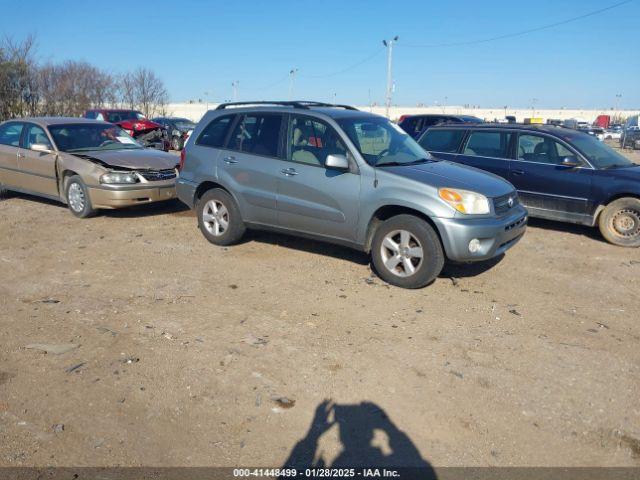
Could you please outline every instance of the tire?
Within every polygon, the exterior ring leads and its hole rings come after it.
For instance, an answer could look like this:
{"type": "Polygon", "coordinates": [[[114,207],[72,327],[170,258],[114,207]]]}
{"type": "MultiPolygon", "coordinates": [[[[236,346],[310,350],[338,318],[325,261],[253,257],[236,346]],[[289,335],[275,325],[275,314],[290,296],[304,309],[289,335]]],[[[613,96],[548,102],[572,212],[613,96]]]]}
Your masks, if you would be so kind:
{"type": "Polygon", "coordinates": [[[640,199],[631,197],[624,197],[609,203],[599,217],[599,229],[604,238],[609,242],[615,245],[626,247],[640,247],[640,199]]]}
{"type": "Polygon", "coordinates": [[[204,194],[197,202],[196,210],[198,217],[198,225],[202,233],[207,240],[215,245],[226,246],[238,243],[245,233],[246,229],[239,210],[235,201],[232,196],[225,191],[220,189],[211,189],[204,194]]]}
{"type": "Polygon", "coordinates": [[[182,150],[183,146],[183,143],[181,138],[179,137],[173,137],[171,143],[171,149],[178,151],[182,150]]]}
{"type": "Polygon", "coordinates": [[[79,218],[88,218],[96,214],[97,210],[93,209],[88,193],[88,191],[79,175],[74,175],[67,178],[65,182],[65,198],[70,211],[75,216],[79,218]]]}
{"type": "Polygon", "coordinates": [[[378,276],[387,282],[399,287],[412,289],[421,288],[433,282],[444,266],[445,257],[440,239],[431,225],[422,219],[413,215],[403,214],[388,219],[378,227],[373,237],[371,253],[374,267],[378,276]],[[417,256],[420,251],[423,257],[417,256]],[[413,268],[414,272],[409,271],[413,268]]]}

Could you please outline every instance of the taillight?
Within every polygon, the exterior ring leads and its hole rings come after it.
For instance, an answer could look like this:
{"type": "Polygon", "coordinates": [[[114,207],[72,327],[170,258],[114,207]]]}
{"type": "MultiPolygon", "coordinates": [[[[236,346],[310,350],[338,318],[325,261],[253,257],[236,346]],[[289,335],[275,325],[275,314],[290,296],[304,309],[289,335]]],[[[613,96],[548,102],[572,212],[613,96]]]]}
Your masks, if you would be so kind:
{"type": "Polygon", "coordinates": [[[409,116],[407,115],[401,115],[398,121],[398,124],[403,122],[403,120],[404,120],[409,116]]]}
{"type": "Polygon", "coordinates": [[[184,166],[186,154],[186,148],[183,148],[180,153],[180,160],[178,168],[179,172],[180,170],[181,172],[184,166]]]}

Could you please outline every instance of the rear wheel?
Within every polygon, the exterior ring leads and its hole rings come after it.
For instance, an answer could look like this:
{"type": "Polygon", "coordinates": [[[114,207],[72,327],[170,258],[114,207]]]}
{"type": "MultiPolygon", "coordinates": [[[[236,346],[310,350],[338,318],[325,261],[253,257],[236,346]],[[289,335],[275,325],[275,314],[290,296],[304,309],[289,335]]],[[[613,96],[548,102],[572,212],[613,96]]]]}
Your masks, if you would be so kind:
{"type": "Polygon", "coordinates": [[[431,225],[422,219],[412,215],[402,214],[389,219],[379,226],[375,233],[372,244],[372,259],[377,274],[384,280],[391,284],[405,288],[421,288],[434,281],[443,268],[444,262],[444,255],[440,239],[431,225]]]}
{"type": "Polygon", "coordinates": [[[217,245],[230,245],[238,242],[244,234],[246,229],[238,208],[233,198],[226,191],[219,189],[213,189],[206,192],[199,200],[197,204],[198,225],[205,238],[210,242],[217,245]]]}
{"type": "Polygon", "coordinates": [[[599,216],[599,228],[601,233],[606,240],[613,244],[626,247],[640,247],[640,199],[629,197],[625,197],[614,201],[609,204],[599,216]]]}
{"type": "Polygon", "coordinates": [[[95,215],[97,212],[92,206],[87,189],[79,175],[73,175],[68,178],[65,183],[65,187],[66,199],[69,209],[74,216],[81,218],[87,218],[95,215]]]}

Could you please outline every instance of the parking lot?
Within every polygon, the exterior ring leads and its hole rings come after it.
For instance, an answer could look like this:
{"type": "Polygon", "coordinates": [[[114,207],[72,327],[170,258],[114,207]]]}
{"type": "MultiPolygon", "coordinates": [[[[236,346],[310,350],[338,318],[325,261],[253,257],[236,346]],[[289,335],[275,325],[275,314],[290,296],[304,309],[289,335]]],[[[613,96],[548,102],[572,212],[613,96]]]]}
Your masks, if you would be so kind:
{"type": "Polygon", "coordinates": [[[525,238],[500,260],[476,265],[448,266],[434,284],[418,291],[389,287],[371,273],[366,255],[340,247],[268,233],[251,233],[240,246],[222,248],[208,244],[197,229],[194,214],[177,202],[104,213],[87,221],[74,218],[63,205],[15,193],[0,202],[0,265],[5,279],[0,285],[0,452],[2,465],[216,465],[285,465],[289,458],[324,458],[328,464],[340,454],[364,459],[373,444],[402,464],[463,465],[640,466],[640,251],[608,245],[595,229],[532,219],[525,238]],[[54,346],[71,343],[78,346],[62,354],[53,353],[54,346]]]}

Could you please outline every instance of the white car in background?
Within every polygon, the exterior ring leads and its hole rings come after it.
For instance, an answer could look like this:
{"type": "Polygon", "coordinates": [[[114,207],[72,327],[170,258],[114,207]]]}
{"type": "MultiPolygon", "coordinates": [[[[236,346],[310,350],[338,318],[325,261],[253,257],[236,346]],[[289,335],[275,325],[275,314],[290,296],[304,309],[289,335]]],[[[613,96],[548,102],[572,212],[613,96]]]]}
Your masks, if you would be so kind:
{"type": "Polygon", "coordinates": [[[607,139],[620,140],[622,136],[622,129],[623,128],[619,127],[618,128],[614,128],[606,129],[605,132],[605,139],[607,139]]]}

